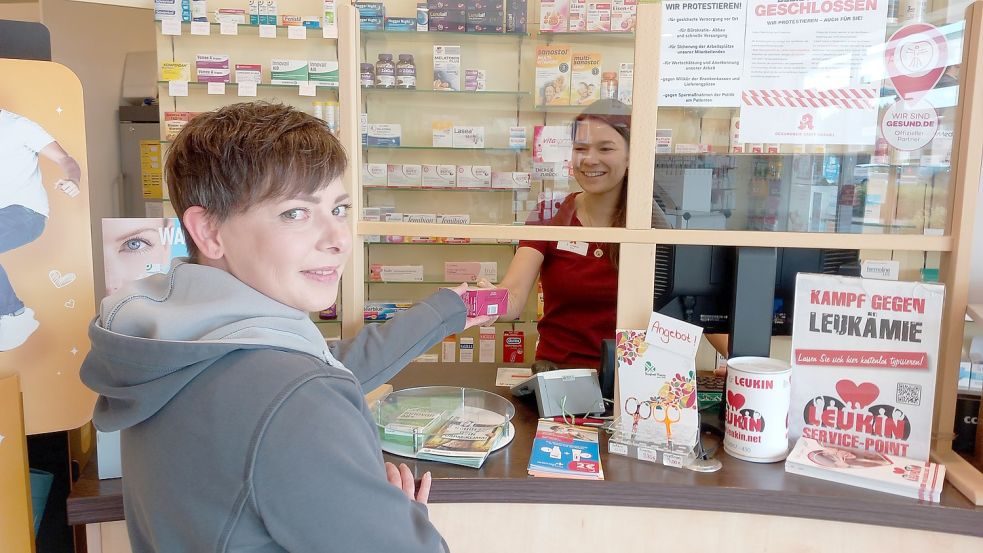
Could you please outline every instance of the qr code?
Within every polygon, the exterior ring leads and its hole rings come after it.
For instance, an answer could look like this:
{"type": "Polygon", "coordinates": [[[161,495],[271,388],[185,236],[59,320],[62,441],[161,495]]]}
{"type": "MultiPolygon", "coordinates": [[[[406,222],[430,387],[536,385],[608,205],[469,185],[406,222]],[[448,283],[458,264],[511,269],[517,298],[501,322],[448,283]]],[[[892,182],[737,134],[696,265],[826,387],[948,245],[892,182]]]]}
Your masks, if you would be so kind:
{"type": "Polygon", "coordinates": [[[911,405],[916,406],[920,405],[922,386],[920,385],[904,383],[898,383],[897,387],[896,402],[899,404],[911,405]]]}

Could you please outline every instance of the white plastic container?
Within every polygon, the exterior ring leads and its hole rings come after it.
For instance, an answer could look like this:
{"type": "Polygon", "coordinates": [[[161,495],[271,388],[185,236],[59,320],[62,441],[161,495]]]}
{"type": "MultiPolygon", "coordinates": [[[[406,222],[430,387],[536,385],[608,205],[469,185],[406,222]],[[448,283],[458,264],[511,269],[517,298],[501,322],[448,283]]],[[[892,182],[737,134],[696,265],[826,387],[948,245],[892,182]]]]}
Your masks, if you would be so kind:
{"type": "Polygon", "coordinates": [[[728,368],[726,391],[724,450],[732,456],[747,461],[767,463],[780,461],[786,458],[789,449],[788,436],[788,422],[791,388],[791,367],[788,362],[762,357],[736,357],[727,361],[728,368]]]}

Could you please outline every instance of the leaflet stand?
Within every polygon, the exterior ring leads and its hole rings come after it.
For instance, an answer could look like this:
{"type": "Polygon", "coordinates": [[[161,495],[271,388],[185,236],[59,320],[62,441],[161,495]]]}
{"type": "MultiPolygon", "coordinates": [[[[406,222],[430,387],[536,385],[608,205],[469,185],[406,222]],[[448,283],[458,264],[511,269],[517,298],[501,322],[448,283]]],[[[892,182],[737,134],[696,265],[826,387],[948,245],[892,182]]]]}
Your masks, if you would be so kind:
{"type": "Polygon", "coordinates": [[[717,459],[709,457],[702,445],[701,439],[697,436],[695,448],[684,444],[690,441],[693,432],[699,433],[698,429],[677,426],[673,426],[673,436],[685,438],[675,441],[667,439],[666,431],[660,428],[631,430],[633,416],[625,415],[615,420],[610,427],[613,432],[608,439],[608,453],[626,456],[638,460],[660,464],[665,466],[685,468],[697,472],[714,472],[722,468],[722,463],[717,459]]]}
{"type": "Polygon", "coordinates": [[[660,426],[649,425],[644,428],[631,429],[633,421],[632,415],[625,415],[615,420],[611,426],[613,433],[608,440],[608,449],[609,453],[625,456],[643,461],[674,467],[685,467],[697,460],[697,453],[695,449],[684,444],[690,441],[690,435],[698,430],[677,425],[671,426],[674,437],[684,438],[675,441],[668,439],[665,429],[660,426]]]}

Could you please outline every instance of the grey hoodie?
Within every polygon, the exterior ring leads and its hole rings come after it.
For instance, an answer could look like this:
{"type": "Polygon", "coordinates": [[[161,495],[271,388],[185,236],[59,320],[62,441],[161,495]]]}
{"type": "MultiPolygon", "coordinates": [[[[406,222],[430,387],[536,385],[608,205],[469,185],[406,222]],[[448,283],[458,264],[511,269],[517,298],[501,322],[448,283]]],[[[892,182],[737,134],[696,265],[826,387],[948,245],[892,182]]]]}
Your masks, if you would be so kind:
{"type": "Polygon", "coordinates": [[[169,273],[140,280],[103,301],[100,313],[89,328],[92,348],[80,371],[85,384],[100,394],[92,420],[101,431],[122,430],[123,489],[125,514],[133,552],[430,552],[446,551],[446,544],[428,520],[426,506],[410,500],[387,481],[377,432],[362,393],[387,381],[411,359],[465,325],[465,306],[455,292],[442,290],[384,325],[370,325],[352,339],[327,345],[307,314],[272,300],[222,270],[181,262],[169,273]]]}

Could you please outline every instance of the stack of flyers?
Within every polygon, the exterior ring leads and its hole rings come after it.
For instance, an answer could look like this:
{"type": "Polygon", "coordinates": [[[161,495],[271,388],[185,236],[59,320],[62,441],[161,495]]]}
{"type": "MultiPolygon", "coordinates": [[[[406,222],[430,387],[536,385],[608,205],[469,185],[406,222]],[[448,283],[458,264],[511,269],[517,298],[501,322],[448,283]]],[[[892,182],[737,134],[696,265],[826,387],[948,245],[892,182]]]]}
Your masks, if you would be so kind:
{"type": "Polygon", "coordinates": [[[928,461],[921,461],[900,457],[890,456],[880,453],[829,446],[809,438],[800,438],[786,461],[785,470],[791,473],[908,497],[925,501],[939,502],[946,470],[945,466],[928,461]]]}
{"type": "Polygon", "coordinates": [[[490,412],[471,407],[462,407],[449,415],[440,427],[436,429],[417,452],[417,458],[478,468],[479,469],[503,433],[508,421],[501,417],[488,416],[490,412]],[[483,415],[478,413],[484,411],[483,415]]]}
{"type": "Polygon", "coordinates": [[[528,466],[528,474],[538,477],[604,480],[599,454],[598,432],[595,428],[559,423],[546,419],[539,419],[528,466]]]}

